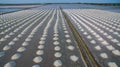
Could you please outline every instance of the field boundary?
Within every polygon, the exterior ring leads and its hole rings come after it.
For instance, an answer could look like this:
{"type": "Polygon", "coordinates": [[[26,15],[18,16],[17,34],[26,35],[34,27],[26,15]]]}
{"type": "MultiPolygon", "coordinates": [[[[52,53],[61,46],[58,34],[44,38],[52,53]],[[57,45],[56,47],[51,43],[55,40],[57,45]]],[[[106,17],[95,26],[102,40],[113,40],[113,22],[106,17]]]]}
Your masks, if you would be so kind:
{"type": "Polygon", "coordinates": [[[60,8],[67,23],[70,29],[71,30],[74,37],[76,41],[80,51],[84,60],[86,65],[88,66],[86,67],[100,67],[99,63],[97,62],[90,51],[88,47],[80,35],[75,28],[66,14],[62,9],[63,8],[60,8]]]}

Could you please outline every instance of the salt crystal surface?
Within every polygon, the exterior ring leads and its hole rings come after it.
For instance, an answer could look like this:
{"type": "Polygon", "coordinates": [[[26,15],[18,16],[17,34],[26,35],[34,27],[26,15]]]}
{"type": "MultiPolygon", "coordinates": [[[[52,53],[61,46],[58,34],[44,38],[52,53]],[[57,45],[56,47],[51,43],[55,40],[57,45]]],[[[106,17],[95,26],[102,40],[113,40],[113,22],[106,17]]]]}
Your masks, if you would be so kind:
{"type": "Polygon", "coordinates": [[[0,52],[0,57],[4,56],[5,54],[5,52],[0,52]]]}
{"type": "Polygon", "coordinates": [[[64,31],[64,33],[70,33],[68,31],[64,31]]]}
{"type": "Polygon", "coordinates": [[[75,56],[77,55],[74,55],[70,56],[70,59],[74,62],[78,61],[79,57],[75,56]]]}
{"type": "Polygon", "coordinates": [[[72,51],[74,50],[74,46],[68,46],[67,48],[72,51]]]}
{"type": "Polygon", "coordinates": [[[56,67],[58,67],[62,66],[62,61],[60,60],[55,60],[53,65],[56,67]]]}
{"type": "Polygon", "coordinates": [[[18,48],[17,52],[22,52],[26,50],[26,48],[25,47],[21,47],[19,48],[18,48]]]}
{"type": "Polygon", "coordinates": [[[61,57],[62,55],[62,53],[58,52],[57,52],[53,55],[56,57],[61,57]]]}
{"type": "Polygon", "coordinates": [[[108,66],[111,67],[118,67],[116,63],[114,62],[108,62],[108,66]]]}
{"type": "Polygon", "coordinates": [[[14,54],[11,58],[12,60],[16,60],[20,58],[21,56],[21,54],[19,53],[14,54]]]}
{"type": "Polygon", "coordinates": [[[27,46],[28,44],[28,42],[23,42],[22,46],[27,46]]]}
{"type": "Polygon", "coordinates": [[[71,40],[69,39],[67,39],[66,42],[71,43],[71,40]]]}
{"type": "Polygon", "coordinates": [[[41,37],[41,40],[46,40],[46,38],[45,37],[41,37]]]}
{"type": "Polygon", "coordinates": [[[45,44],[45,41],[40,41],[39,44],[45,44]]]}
{"type": "Polygon", "coordinates": [[[53,40],[58,40],[58,37],[54,37],[53,40]]]}
{"type": "Polygon", "coordinates": [[[11,36],[7,35],[6,34],[5,38],[9,38],[11,36]]]}
{"type": "Polygon", "coordinates": [[[6,45],[3,49],[5,51],[10,49],[12,47],[10,45],[6,45]]]}
{"type": "Polygon", "coordinates": [[[35,63],[39,63],[44,59],[40,56],[35,57],[33,60],[35,63]]]}
{"type": "Polygon", "coordinates": [[[16,42],[12,41],[7,45],[14,45],[15,43],[16,42]]]}
{"type": "Polygon", "coordinates": [[[89,35],[88,34],[87,39],[91,39],[93,38],[89,35]]]}
{"type": "Polygon", "coordinates": [[[85,32],[82,34],[86,35],[89,33],[85,32]]]}
{"type": "Polygon", "coordinates": [[[58,34],[54,34],[53,36],[60,36],[58,34]]]}
{"type": "Polygon", "coordinates": [[[53,49],[56,51],[58,51],[62,49],[58,46],[57,46],[53,49]]]}
{"type": "Polygon", "coordinates": [[[27,39],[24,40],[26,41],[31,41],[31,38],[27,38],[27,39]]]}
{"type": "Polygon", "coordinates": [[[116,43],[120,42],[116,39],[112,39],[111,41],[115,43],[116,43]]]}
{"type": "Polygon", "coordinates": [[[7,63],[3,66],[6,67],[15,67],[16,64],[15,61],[11,61],[7,63]]]}
{"type": "Polygon", "coordinates": [[[118,50],[114,50],[111,52],[115,55],[120,56],[120,51],[118,50]]]}
{"type": "Polygon", "coordinates": [[[66,34],[68,35],[65,35],[66,38],[70,37],[70,35],[66,34]]]}
{"type": "Polygon", "coordinates": [[[117,43],[118,46],[120,46],[120,43],[117,43]]]}
{"type": "Polygon", "coordinates": [[[102,53],[99,55],[103,58],[108,58],[107,54],[106,53],[102,53]]]}
{"type": "Polygon", "coordinates": [[[5,38],[1,38],[0,40],[1,42],[7,40],[5,38]]]}
{"type": "Polygon", "coordinates": [[[43,50],[39,50],[35,53],[38,55],[43,55],[44,53],[44,51],[43,50]]]}
{"type": "Polygon", "coordinates": [[[95,49],[97,50],[101,50],[101,47],[100,46],[96,46],[95,49]]]}
{"type": "Polygon", "coordinates": [[[40,45],[39,44],[38,49],[43,49],[44,47],[44,45],[40,45]]]}
{"type": "Polygon", "coordinates": [[[96,44],[96,41],[95,40],[91,40],[90,43],[95,44],[96,44]]]}
{"type": "Polygon", "coordinates": [[[115,50],[115,48],[111,45],[105,47],[109,50],[115,50]]]}
{"type": "Polygon", "coordinates": [[[110,44],[106,41],[100,42],[104,45],[108,45],[110,44]]]}
{"type": "Polygon", "coordinates": [[[13,41],[15,41],[20,40],[18,38],[14,38],[13,41]]]}
{"type": "Polygon", "coordinates": [[[57,41],[56,41],[52,44],[57,45],[60,43],[57,41]]]}
{"type": "Polygon", "coordinates": [[[34,65],[31,67],[40,67],[40,65],[34,65]]]}

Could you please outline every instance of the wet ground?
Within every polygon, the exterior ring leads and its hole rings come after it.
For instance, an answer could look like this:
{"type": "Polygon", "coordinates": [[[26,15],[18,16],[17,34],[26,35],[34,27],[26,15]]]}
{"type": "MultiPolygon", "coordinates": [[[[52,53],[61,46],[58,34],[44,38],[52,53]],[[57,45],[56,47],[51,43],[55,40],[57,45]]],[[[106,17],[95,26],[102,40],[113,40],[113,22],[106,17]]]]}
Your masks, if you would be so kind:
{"type": "Polygon", "coordinates": [[[87,5],[85,6],[73,4],[74,5],[62,5],[58,4],[60,5],[52,5],[42,6],[35,8],[24,10],[19,11],[11,13],[0,15],[0,67],[86,67],[86,63],[80,51],[78,44],[77,44],[70,28],[62,12],[62,10],[64,11],[79,34],[82,37],[89,49],[95,59],[99,64],[102,67],[119,67],[120,65],[120,36],[120,13],[116,12],[112,12],[95,8],[83,8],[88,6],[87,5]]]}
{"type": "Polygon", "coordinates": [[[0,14],[3,14],[13,12],[23,10],[33,8],[43,6],[41,5],[9,5],[11,6],[5,5],[0,5],[0,14]]]}

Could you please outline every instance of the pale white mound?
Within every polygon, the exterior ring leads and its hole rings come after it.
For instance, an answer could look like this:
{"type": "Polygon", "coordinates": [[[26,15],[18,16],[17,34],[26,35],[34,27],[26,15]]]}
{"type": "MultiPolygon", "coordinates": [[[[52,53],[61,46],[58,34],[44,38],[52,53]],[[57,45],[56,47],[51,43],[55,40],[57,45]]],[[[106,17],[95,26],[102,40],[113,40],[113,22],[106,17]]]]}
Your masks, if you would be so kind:
{"type": "Polygon", "coordinates": [[[60,51],[62,49],[58,46],[57,46],[53,49],[56,51],[60,51]]]}
{"type": "Polygon", "coordinates": [[[40,45],[39,44],[38,49],[43,49],[44,47],[44,45],[40,45]]]}
{"type": "Polygon", "coordinates": [[[31,41],[31,38],[27,38],[27,39],[24,40],[26,41],[31,41]]]}
{"type": "Polygon", "coordinates": [[[32,38],[33,36],[34,35],[29,35],[28,38],[32,38]]]}
{"type": "Polygon", "coordinates": [[[68,31],[64,31],[64,33],[70,33],[68,31]]]}
{"type": "Polygon", "coordinates": [[[21,54],[19,53],[14,54],[11,58],[12,60],[16,60],[20,58],[21,56],[21,54]]]}
{"type": "Polygon", "coordinates": [[[70,59],[74,62],[78,61],[79,57],[75,56],[77,55],[74,55],[70,56],[70,59]]]}
{"type": "Polygon", "coordinates": [[[16,42],[12,41],[7,45],[14,45],[15,43],[16,42]]]}
{"type": "Polygon", "coordinates": [[[0,40],[1,42],[6,40],[7,39],[3,38],[1,39],[0,40]]]}
{"type": "Polygon", "coordinates": [[[120,56],[120,51],[118,50],[114,50],[111,52],[115,55],[116,55],[120,56]]]}
{"type": "Polygon", "coordinates": [[[115,48],[111,45],[105,47],[109,50],[115,50],[115,48]]]}
{"type": "Polygon", "coordinates": [[[71,43],[71,40],[69,39],[67,39],[66,42],[71,43]]]}
{"type": "Polygon", "coordinates": [[[22,34],[20,34],[16,37],[22,37],[22,34]]]}
{"type": "Polygon", "coordinates": [[[0,52],[0,57],[4,56],[5,54],[5,52],[0,52]]]}
{"type": "Polygon", "coordinates": [[[40,56],[35,57],[33,60],[35,63],[39,63],[44,59],[40,56]]]}
{"type": "Polygon", "coordinates": [[[100,46],[96,46],[95,49],[97,50],[101,50],[101,47],[100,46]]]}
{"type": "Polygon", "coordinates": [[[66,34],[68,35],[65,35],[66,38],[70,37],[70,35],[66,34]]]}
{"type": "Polygon", "coordinates": [[[38,55],[43,55],[44,53],[44,51],[43,50],[39,50],[35,53],[38,55]]]}
{"type": "Polygon", "coordinates": [[[86,35],[89,33],[85,32],[82,34],[86,35]]]}
{"type": "Polygon", "coordinates": [[[53,65],[56,67],[58,67],[62,66],[62,61],[60,60],[55,60],[53,65]]]}
{"type": "Polygon", "coordinates": [[[6,45],[3,49],[5,51],[10,49],[12,47],[10,45],[6,45]]]}
{"type": "Polygon", "coordinates": [[[87,39],[91,39],[93,38],[89,35],[88,34],[87,39]]]}
{"type": "Polygon", "coordinates": [[[103,58],[108,58],[107,54],[106,53],[102,53],[99,55],[103,58]]]}
{"type": "Polygon", "coordinates": [[[27,46],[28,44],[28,42],[25,42],[21,45],[23,46],[27,46]]]}
{"type": "Polygon", "coordinates": [[[96,41],[95,40],[91,40],[90,43],[95,44],[96,44],[96,41]]]}
{"type": "Polygon", "coordinates": [[[116,44],[119,46],[120,46],[120,43],[116,44]]]}
{"type": "Polygon", "coordinates": [[[45,37],[48,35],[46,34],[41,35],[44,37],[45,37]]]}
{"type": "Polygon", "coordinates": [[[13,41],[15,41],[20,40],[18,38],[14,38],[13,41]]]}
{"type": "Polygon", "coordinates": [[[111,39],[114,38],[110,35],[106,37],[109,39],[111,39]]]}
{"type": "Polygon", "coordinates": [[[57,45],[60,43],[57,41],[56,41],[52,44],[57,45]]]}
{"type": "Polygon", "coordinates": [[[39,41],[39,44],[45,44],[45,41],[39,41]]]}
{"type": "Polygon", "coordinates": [[[114,62],[109,62],[108,65],[110,67],[118,67],[116,63],[114,62]]]}
{"type": "Polygon", "coordinates": [[[16,33],[12,32],[8,35],[14,35],[16,33]]]}
{"type": "Polygon", "coordinates": [[[26,50],[26,48],[25,47],[21,47],[19,48],[18,48],[17,52],[22,52],[26,50]]]}
{"type": "Polygon", "coordinates": [[[100,42],[104,45],[108,45],[110,44],[106,41],[100,42]]]}
{"type": "Polygon", "coordinates": [[[34,65],[31,67],[41,67],[38,65],[34,65]]]}
{"type": "Polygon", "coordinates": [[[15,67],[16,63],[13,61],[11,61],[7,63],[3,66],[6,67],[15,67]]]}
{"type": "Polygon", "coordinates": [[[9,38],[11,36],[7,35],[6,34],[5,38],[9,38]]]}
{"type": "Polygon", "coordinates": [[[101,37],[97,39],[100,41],[104,41],[105,40],[101,37]]]}
{"type": "Polygon", "coordinates": [[[74,50],[74,46],[68,46],[67,48],[72,51],[74,50]]]}
{"type": "Polygon", "coordinates": [[[46,40],[46,38],[45,37],[41,37],[41,40],[46,40]]]}
{"type": "Polygon", "coordinates": [[[119,41],[116,39],[115,39],[110,40],[114,43],[118,43],[119,41]]]}
{"type": "Polygon", "coordinates": [[[58,52],[57,52],[53,55],[56,57],[61,57],[62,55],[62,53],[58,52]]]}
{"type": "Polygon", "coordinates": [[[58,37],[54,37],[53,40],[58,40],[58,37]]]}
{"type": "Polygon", "coordinates": [[[60,36],[58,34],[54,34],[54,36],[60,36]]]}

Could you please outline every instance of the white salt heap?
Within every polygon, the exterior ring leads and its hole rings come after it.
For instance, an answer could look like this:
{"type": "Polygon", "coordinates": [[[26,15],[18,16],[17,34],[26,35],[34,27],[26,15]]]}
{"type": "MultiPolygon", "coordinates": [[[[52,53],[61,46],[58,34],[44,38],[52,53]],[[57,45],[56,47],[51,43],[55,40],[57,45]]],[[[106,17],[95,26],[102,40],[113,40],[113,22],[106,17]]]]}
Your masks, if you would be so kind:
{"type": "Polygon", "coordinates": [[[6,45],[3,49],[5,51],[10,49],[12,47],[10,45],[6,45]]]}
{"type": "Polygon", "coordinates": [[[74,50],[74,46],[68,46],[67,48],[72,51],[74,50]]]}
{"type": "Polygon", "coordinates": [[[62,53],[58,52],[57,52],[53,55],[56,57],[61,57],[62,55],[62,53]]]}
{"type": "Polygon", "coordinates": [[[33,60],[35,63],[39,63],[44,59],[40,56],[35,57],[33,60]]]}
{"type": "Polygon", "coordinates": [[[62,66],[62,61],[60,60],[55,60],[53,65],[56,67],[58,67],[62,66]]]}
{"type": "Polygon", "coordinates": [[[13,61],[11,61],[7,63],[3,66],[6,67],[15,67],[16,63],[13,61]]]}
{"type": "Polygon", "coordinates": [[[70,56],[70,59],[74,62],[78,61],[79,57],[75,56],[77,55],[74,55],[70,56]]]}
{"type": "Polygon", "coordinates": [[[21,47],[19,48],[18,48],[17,52],[22,52],[26,50],[26,48],[25,47],[21,47]]]}
{"type": "Polygon", "coordinates": [[[43,50],[39,50],[35,53],[38,55],[43,55],[44,53],[44,51],[43,50]]]}
{"type": "Polygon", "coordinates": [[[19,53],[14,54],[11,58],[12,60],[16,60],[20,58],[21,56],[21,54],[19,53]]]}

